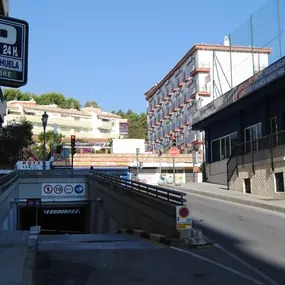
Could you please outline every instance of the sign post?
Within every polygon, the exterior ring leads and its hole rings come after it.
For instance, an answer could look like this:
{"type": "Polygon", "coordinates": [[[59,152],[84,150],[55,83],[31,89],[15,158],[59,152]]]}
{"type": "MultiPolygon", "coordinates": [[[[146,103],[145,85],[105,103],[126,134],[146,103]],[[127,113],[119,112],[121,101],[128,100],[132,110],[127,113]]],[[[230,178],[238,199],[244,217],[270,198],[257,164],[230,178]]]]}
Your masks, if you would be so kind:
{"type": "Polygon", "coordinates": [[[180,153],[179,149],[175,147],[171,147],[169,150],[169,155],[173,157],[173,183],[175,183],[175,157],[179,155],[180,153]]]}
{"type": "Polygon", "coordinates": [[[187,206],[176,206],[176,226],[177,230],[181,232],[181,238],[189,238],[191,234],[190,235],[192,228],[192,213],[191,209],[187,206]]]}
{"type": "Polygon", "coordinates": [[[21,20],[3,16],[0,16],[0,86],[5,86],[9,87],[16,88],[23,86],[27,84],[28,60],[28,37],[29,27],[27,22],[21,20]]]}

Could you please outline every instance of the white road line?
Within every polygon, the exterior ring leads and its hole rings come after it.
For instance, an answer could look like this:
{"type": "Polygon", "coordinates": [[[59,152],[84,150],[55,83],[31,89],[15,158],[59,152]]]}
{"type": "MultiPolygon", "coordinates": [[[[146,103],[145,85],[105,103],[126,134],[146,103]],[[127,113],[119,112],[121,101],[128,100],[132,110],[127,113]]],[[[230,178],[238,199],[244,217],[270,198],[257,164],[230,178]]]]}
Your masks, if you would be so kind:
{"type": "Polygon", "coordinates": [[[218,244],[213,245],[220,250],[227,254],[239,262],[246,267],[255,272],[255,273],[269,282],[270,282],[270,285],[281,285],[275,281],[265,274],[256,268],[252,266],[248,263],[239,257],[225,249],[225,248],[218,244]]]}
{"type": "Polygon", "coordinates": [[[201,260],[208,262],[226,270],[244,278],[256,284],[260,285],[264,285],[266,284],[249,276],[242,273],[241,272],[217,262],[207,258],[201,256],[195,253],[178,248],[174,247],[169,247],[172,249],[185,253],[194,257],[201,260]]]}

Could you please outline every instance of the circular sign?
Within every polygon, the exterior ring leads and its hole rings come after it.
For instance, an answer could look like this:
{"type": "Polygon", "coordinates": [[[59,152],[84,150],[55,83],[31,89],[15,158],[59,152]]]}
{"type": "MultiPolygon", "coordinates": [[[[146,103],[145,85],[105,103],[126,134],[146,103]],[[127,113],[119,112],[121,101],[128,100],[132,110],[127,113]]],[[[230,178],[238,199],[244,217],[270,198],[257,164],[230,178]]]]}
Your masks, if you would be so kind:
{"type": "Polygon", "coordinates": [[[178,149],[175,147],[171,147],[168,152],[170,156],[174,157],[179,155],[180,153],[179,149],[178,149]]]}
{"type": "Polygon", "coordinates": [[[182,207],[180,208],[178,213],[181,218],[185,219],[189,217],[190,213],[189,209],[186,207],[182,207]]]}
{"type": "Polygon", "coordinates": [[[84,189],[82,185],[76,185],[74,189],[74,191],[78,194],[79,194],[83,193],[84,189]]]}
{"type": "Polygon", "coordinates": [[[45,189],[43,189],[46,194],[51,194],[53,190],[53,187],[50,185],[45,185],[44,188],[45,189]]]}
{"type": "Polygon", "coordinates": [[[71,194],[73,191],[73,186],[71,185],[66,185],[64,188],[64,192],[67,194],[71,194]]]}
{"type": "Polygon", "coordinates": [[[54,192],[57,194],[61,194],[63,191],[63,186],[59,185],[56,185],[54,188],[54,192]]]}

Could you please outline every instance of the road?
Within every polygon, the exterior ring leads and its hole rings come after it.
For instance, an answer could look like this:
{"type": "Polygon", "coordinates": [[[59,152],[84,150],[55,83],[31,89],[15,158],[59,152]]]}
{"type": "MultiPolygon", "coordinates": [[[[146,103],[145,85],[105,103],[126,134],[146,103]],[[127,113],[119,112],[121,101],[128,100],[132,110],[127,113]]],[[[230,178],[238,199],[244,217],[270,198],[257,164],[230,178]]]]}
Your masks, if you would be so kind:
{"type": "Polygon", "coordinates": [[[133,285],[137,284],[150,285],[162,284],[169,285],[187,285],[191,284],[200,285],[250,285],[254,284],[261,285],[270,284],[265,279],[216,248],[206,248],[198,250],[167,247],[153,242],[126,235],[114,234],[116,235],[53,235],[40,237],[38,258],[36,268],[36,285],[43,285],[111,285],[116,284],[133,285]]]}
{"type": "Polygon", "coordinates": [[[285,262],[285,215],[266,210],[240,205],[233,203],[191,194],[187,194],[188,205],[192,208],[194,227],[198,227],[203,229],[205,235],[221,246],[220,250],[232,255],[233,258],[237,256],[262,272],[270,276],[276,280],[279,280],[280,284],[285,284],[284,276],[285,262]]]}

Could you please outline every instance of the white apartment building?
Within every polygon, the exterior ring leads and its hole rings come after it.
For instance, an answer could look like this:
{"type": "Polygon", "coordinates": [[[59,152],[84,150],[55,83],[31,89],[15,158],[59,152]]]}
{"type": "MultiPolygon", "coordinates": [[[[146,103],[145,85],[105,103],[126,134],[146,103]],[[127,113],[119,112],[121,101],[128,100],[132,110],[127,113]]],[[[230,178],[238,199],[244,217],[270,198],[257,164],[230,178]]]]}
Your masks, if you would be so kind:
{"type": "MultiPolygon", "coordinates": [[[[3,94],[2,90],[0,88],[0,129],[4,121],[4,117],[6,113],[6,102],[4,97],[3,94]]],[[[8,16],[9,14],[9,0],[1,0],[0,3],[0,15],[8,16]]]]}
{"type": "Polygon", "coordinates": [[[98,108],[84,108],[80,111],[73,109],[65,109],[59,108],[55,105],[38,105],[35,101],[11,101],[7,102],[7,114],[5,118],[5,125],[12,121],[19,121],[23,119],[30,121],[33,125],[33,134],[36,136],[40,134],[43,130],[42,122],[41,119],[44,112],[48,113],[48,119],[47,130],[53,130],[55,124],[56,124],[58,133],[60,133],[66,137],[69,137],[74,134],[79,140],[79,138],[92,141],[96,138],[120,138],[120,121],[121,117],[112,113],[104,112],[98,108]]]}
{"type": "Polygon", "coordinates": [[[147,104],[148,136],[150,151],[161,147],[165,152],[171,145],[171,137],[176,135],[177,146],[180,148],[181,152],[188,153],[192,151],[194,145],[202,145],[202,133],[195,131],[191,131],[192,115],[196,110],[204,106],[254,74],[268,66],[268,54],[272,52],[270,48],[256,48],[237,46],[230,46],[229,41],[226,36],[223,45],[195,44],[184,56],[167,74],[162,80],[145,93],[147,104]]]}

